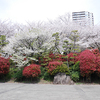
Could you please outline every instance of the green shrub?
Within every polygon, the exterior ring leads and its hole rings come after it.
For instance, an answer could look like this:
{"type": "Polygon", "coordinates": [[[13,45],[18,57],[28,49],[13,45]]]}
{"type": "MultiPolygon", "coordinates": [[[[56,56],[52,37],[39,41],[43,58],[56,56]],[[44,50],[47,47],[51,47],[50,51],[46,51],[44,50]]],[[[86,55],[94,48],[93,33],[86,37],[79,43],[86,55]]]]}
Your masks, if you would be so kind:
{"type": "Polygon", "coordinates": [[[51,75],[47,72],[44,73],[44,78],[43,79],[48,81],[52,81],[54,77],[54,76],[51,75]]]}
{"type": "Polygon", "coordinates": [[[15,62],[9,58],[10,66],[10,67],[14,67],[15,66],[15,62]]]}
{"type": "Polygon", "coordinates": [[[53,80],[53,76],[50,75],[47,71],[45,67],[40,67],[41,73],[39,76],[41,78],[48,81],[52,81],[53,80]]]}
{"type": "Polygon", "coordinates": [[[79,72],[77,71],[75,72],[74,70],[71,74],[71,79],[76,82],[77,81],[79,80],[80,76],[79,72]]]}
{"type": "Polygon", "coordinates": [[[9,73],[8,73],[4,75],[3,74],[1,78],[3,81],[7,81],[13,78],[14,78],[15,75],[18,70],[18,68],[9,68],[9,73]]]}
{"type": "Polygon", "coordinates": [[[17,67],[15,68],[13,67],[9,69],[9,74],[11,78],[13,78],[15,73],[19,70],[18,69],[17,67]]]}
{"type": "Polygon", "coordinates": [[[69,70],[66,64],[63,64],[59,66],[58,65],[56,69],[52,71],[51,75],[54,75],[60,72],[61,73],[66,73],[68,76],[70,74],[69,70]]]}
{"type": "Polygon", "coordinates": [[[11,79],[11,75],[8,73],[6,74],[0,75],[0,82],[5,82],[10,80],[11,79]]]}
{"type": "Polygon", "coordinates": [[[50,75],[54,75],[60,72],[63,73],[69,74],[69,70],[66,64],[63,64],[63,62],[55,61],[51,61],[53,62],[49,62],[48,65],[47,67],[46,65],[47,71],[50,75]]]}
{"type": "Polygon", "coordinates": [[[13,77],[17,80],[15,81],[22,81],[22,80],[24,76],[22,75],[23,69],[24,68],[20,69],[15,73],[13,77]]]}
{"type": "Polygon", "coordinates": [[[46,68],[44,67],[40,67],[41,73],[39,76],[40,78],[44,78],[44,73],[46,72],[46,68]]]}
{"type": "Polygon", "coordinates": [[[72,80],[76,82],[77,81],[78,81],[80,77],[80,73],[79,66],[80,61],[77,61],[74,65],[70,67],[70,75],[72,80]]]}
{"type": "Polygon", "coordinates": [[[3,81],[7,81],[13,78],[14,78],[14,74],[17,72],[18,68],[9,68],[9,73],[6,74],[1,76],[0,79],[3,81]]]}
{"type": "Polygon", "coordinates": [[[73,68],[72,66],[73,71],[79,71],[79,65],[80,61],[77,61],[73,66],[73,68]]]}

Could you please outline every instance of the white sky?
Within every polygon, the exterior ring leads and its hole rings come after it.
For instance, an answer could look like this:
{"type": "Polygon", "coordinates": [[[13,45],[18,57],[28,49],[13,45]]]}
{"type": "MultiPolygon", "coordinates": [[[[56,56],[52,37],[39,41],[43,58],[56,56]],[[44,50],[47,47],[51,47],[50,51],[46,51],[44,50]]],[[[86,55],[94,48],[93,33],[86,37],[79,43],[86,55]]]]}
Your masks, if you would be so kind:
{"type": "Polygon", "coordinates": [[[80,11],[88,11],[93,13],[94,14],[94,18],[95,24],[99,23],[100,21],[100,0],[0,0],[0,19],[3,20],[9,19],[9,20],[20,23],[25,23],[27,21],[47,21],[49,19],[55,19],[61,15],[63,15],[67,13],[67,12],[80,11]]]}

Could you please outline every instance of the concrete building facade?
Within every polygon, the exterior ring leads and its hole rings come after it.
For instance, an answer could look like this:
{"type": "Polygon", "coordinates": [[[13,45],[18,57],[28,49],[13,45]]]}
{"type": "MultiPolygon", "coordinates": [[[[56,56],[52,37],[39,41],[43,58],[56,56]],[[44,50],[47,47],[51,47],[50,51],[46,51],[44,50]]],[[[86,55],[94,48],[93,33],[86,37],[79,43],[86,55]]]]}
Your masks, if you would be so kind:
{"type": "Polygon", "coordinates": [[[74,23],[77,23],[81,25],[88,26],[93,26],[94,24],[94,20],[93,13],[92,13],[85,11],[81,11],[79,12],[72,12],[72,19],[74,23]]]}

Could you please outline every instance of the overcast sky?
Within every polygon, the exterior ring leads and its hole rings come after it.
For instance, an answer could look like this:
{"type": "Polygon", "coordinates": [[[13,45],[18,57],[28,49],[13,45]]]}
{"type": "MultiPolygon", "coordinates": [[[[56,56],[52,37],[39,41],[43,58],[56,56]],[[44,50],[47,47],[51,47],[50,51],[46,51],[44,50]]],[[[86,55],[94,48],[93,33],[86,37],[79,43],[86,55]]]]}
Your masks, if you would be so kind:
{"type": "Polygon", "coordinates": [[[93,13],[94,15],[94,20],[95,24],[98,24],[100,21],[100,0],[0,0],[0,19],[2,20],[6,20],[8,19],[15,22],[21,23],[25,23],[27,21],[47,21],[49,19],[55,19],[61,15],[63,15],[67,13],[67,12],[71,12],[69,13],[76,11],[88,11],[93,13]]]}

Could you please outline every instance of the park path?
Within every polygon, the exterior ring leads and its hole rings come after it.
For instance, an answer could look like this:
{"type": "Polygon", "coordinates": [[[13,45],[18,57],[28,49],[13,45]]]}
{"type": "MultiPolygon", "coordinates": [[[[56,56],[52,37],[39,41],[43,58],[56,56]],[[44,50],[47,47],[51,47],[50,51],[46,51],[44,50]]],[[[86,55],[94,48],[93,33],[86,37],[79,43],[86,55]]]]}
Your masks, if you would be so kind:
{"type": "Polygon", "coordinates": [[[27,83],[29,84],[19,83],[0,83],[0,100],[100,100],[100,85],[61,85],[45,84],[31,84],[27,83]]]}

